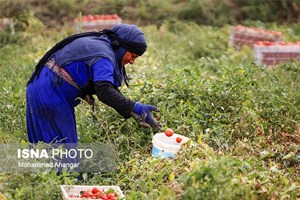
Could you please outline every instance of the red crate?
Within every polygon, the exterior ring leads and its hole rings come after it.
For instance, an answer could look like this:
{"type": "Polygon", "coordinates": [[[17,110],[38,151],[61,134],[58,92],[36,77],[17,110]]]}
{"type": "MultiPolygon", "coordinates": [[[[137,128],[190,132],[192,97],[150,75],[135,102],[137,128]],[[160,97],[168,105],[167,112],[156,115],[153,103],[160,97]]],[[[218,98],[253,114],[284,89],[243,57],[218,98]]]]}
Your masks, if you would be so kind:
{"type": "Polygon", "coordinates": [[[76,18],[75,17],[74,24],[76,32],[81,32],[96,31],[100,31],[104,29],[110,29],[114,26],[118,24],[122,23],[122,19],[116,14],[112,14],[114,15],[88,15],[76,18]]]}
{"type": "Polygon", "coordinates": [[[260,41],[255,43],[253,47],[253,52],[255,60],[257,65],[265,65],[267,66],[280,64],[286,62],[293,60],[300,60],[300,42],[288,43],[290,42],[274,42],[264,41],[260,41]]]}

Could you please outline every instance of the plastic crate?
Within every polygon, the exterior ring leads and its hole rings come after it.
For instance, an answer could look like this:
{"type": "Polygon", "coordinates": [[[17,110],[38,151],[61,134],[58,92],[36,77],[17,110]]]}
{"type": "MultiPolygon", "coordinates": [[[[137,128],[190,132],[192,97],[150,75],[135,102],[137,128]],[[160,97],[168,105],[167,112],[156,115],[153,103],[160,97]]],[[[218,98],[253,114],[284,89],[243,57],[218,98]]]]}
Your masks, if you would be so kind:
{"type": "Polygon", "coordinates": [[[255,43],[254,45],[253,52],[255,60],[257,65],[267,65],[265,66],[275,65],[293,60],[300,60],[300,42],[289,43],[287,42],[274,42],[264,41],[260,41],[255,43]]]}
{"type": "Polygon", "coordinates": [[[89,189],[97,188],[104,191],[104,192],[110,190],[108,189],[113,189],[116,193],[118,195],[117,199],[121,199],[124,198],[124,195],[119,186],[94,186],[72,185],[61,185],[61,189],[62,197],[63,200],[86,200],[91,198],[78,198],[70,197],[71,195],[80,196],[80,192],[83,191],[85,191],[89,189]]]}
{"type": "Polygon", "coordinates": [[[262,41],[279,42],[284,40],[283,35],[281,32],[277,32],[268,30],[266,30],[259,28],[252,28],[240,25],[234,27],[231,33],[229,42],[229,46],[232,47],[236,47],[238,48],[244,45],[250,46],[252,48],[254,44],[258,41],[262,41]]]}
{"type": "Polygon", "coordinates": [[[122,19],[116,14],[112,14],[114,15],[88,15],[76,18],[75,17],[74,24],[76,32],[81,32],[81,31],[85,32],[92,31],[100,31],[104,29],[110,29],[114,26],[118,24],[122,23],[122,19]]]}

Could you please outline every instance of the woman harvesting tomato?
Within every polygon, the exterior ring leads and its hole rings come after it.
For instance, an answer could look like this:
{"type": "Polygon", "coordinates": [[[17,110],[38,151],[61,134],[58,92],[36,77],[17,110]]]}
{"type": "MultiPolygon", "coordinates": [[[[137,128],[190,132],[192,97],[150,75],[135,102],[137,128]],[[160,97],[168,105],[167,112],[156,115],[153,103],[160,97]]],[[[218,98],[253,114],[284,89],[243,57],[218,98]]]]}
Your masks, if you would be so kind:
{"type": "Polygon", "coordinates": [[[121,115],[125,118],[133,117],[138,122],[139,126],[150,128],[158,128],[159,124],[151,115],[151,111],[158,111],[157,107],[150,105],[146,105],[132,100],[122,95],[118,88],[124,81],[128,86],[128,81],[125,68],[126,63],[133,64],[136,58],[143,55],[147,47],[146,40],[143,32],[136,25],[121,24],[112,28],[112,30],[104,30],[101,32],[91,32],[74,35],[64,39],[47,52],[37,65],[35,70],[27,84],[26,97],[27,104],[26,117],[28,138],[31,143],[36,143],[40,141],[48,143],[54,142],[67,143],[77,143],[78,139],[76,127],[74,107],[79,104],[78,96],[84,98],[91,104],[95,103],[92,94],[96,94],[99,100],[115,109],[121,115]]]}

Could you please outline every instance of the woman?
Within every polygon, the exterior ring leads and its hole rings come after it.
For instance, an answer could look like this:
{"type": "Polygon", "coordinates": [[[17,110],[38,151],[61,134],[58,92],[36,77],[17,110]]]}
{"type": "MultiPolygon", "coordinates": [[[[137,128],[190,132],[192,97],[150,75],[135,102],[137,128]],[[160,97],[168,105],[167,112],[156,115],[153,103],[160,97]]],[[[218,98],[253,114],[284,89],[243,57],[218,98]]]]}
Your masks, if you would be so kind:
{"type": "Polygon", "coordinates": [[[79,104],[78,96],[84,98],[92,104],[94,100],[91,95],[95,93],[99,100],[115,109],[121,115],[125,118],[133,117],[138,122],[139,126],[150,128],[159,128],[159,123],[151,116],[151,111],[159,111],[156,107],[135,102],[123,96],[117,88],[122,85],[123,80],[127,85],[127,78],[125,68],[126,63],[133,64],[136,58],[140,56],[145,52],[147,47],[144,34],[136,25],[120,24],[109,30],[104,30],[101,32],[95,32],[83,33],[71,36],[63,40],[46,53],[38,64],[27,85],[26,96],[27,106],[26,115],[27,129],[29,142],[34,143],[41,141],[48,143],[56,142],[65,143],[78,143],[75,118],[74,107],[79,104]]]}

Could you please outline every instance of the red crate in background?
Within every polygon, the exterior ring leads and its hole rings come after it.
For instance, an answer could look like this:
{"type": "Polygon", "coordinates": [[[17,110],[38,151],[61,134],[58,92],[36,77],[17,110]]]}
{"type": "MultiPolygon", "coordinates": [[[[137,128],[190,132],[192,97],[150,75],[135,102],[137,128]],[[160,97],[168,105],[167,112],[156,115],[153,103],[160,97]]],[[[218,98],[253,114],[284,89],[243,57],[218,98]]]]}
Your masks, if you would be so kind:
{"type": "Polygon", "coordinates": [[[231,33],[229,42],[229,46],[232,47],[236,47],[238,48],[244,45],[247,45],[251,47],[258,41],[262,41],[279,42],[284,40],[283,35],[281,32],[277,32],[268,30],[266,30],[259,28],[252,28],[240,25],[234,27],[231,33]]]}
{"type": "Polygon", "coordinates": [[[263,41],[259,41],[254,44],[253,48],[253,52],[255,60],[257,65],[267,65],[267,66],[280,64],[292,60],[300,60],[300,42],[296,42],[292,43],[288,42],[277,42],[263,41]]]}
{"type": "Polygon", "coordinates": [[[81,32],[96,31],[100,31],[104,29],[110,29],[114,26],[118,24],[122,23],[122,19],[116,14],[112,14],[114,15],[88,15],[76,18],[75,19],[74,21],[75,27],[76,32],[81,32]]]}

